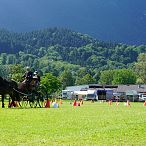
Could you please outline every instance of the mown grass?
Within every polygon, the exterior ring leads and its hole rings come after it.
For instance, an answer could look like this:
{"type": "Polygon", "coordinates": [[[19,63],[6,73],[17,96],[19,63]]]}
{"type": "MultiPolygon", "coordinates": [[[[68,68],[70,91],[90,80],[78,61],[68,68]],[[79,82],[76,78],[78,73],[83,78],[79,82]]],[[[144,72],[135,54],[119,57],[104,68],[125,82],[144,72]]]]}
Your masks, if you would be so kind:
{"type": "Polygon", "coordinates": [[[74,107],[69,104],[69,102],[63,102],[60,108],[56,109],[50,108],[30,108],[24,109],[14,108],[10,109],[6,108],[4,109],[0,108],[0,146],[26,146],[57,146],[61,145],[78,146],[90,146],[95,145],[100,146],[117,146],[121,145],[126,146],[142,146],[146,145],[146,107],[143,106],[143,103],[131,103],[131,107],[125,107],[123,103],[122,103],[117,107],[114,102],[112,106],[110,106],[106,103],[101,103],[97,102],[93,103],[88,102],[84,102],[84,105],[80,107],[74,107]]]}

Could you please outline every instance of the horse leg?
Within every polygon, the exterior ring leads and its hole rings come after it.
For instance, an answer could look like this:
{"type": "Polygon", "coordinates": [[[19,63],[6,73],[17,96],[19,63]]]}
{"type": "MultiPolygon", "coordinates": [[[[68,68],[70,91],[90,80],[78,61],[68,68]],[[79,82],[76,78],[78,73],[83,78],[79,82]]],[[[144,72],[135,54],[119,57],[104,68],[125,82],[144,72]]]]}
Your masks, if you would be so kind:
{"type": "Polygon", "coordinates": [[[39,103],[43,101],[40,99],[40,95],[39,94],[37,101],[39,105],[40,108],[42,108],[42,105],[39,103]]]}
{"type": "Polygon", "coordinates": [[[12,104],[14,108],[15,107],[17,106],[14,100],[12,100],[12,104]]]}
{"type": "Polygon", "coordinates": [[[18,101],[19,107],[22,107],[21,103],[19,102],[21,101],[18,101]]]}
{"type": "Polygon", "coordinates": [[[2,95],[2,108],[5,108],[4,99],[4,95],[2,95]]]}
{"type": "Polygon", "coordinates": [[[11,98],[9,97],[8,109],[9,108],[11,108],[11,104],[10,106],[11,102],[11,98]]]}

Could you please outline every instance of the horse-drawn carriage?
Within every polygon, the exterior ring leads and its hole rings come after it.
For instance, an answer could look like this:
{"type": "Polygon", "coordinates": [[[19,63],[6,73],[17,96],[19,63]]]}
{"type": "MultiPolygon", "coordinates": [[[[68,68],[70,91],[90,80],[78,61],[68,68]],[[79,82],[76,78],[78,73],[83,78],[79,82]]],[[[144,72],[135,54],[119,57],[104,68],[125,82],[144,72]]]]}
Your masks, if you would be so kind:
{"type": "Polygon", "coordinates": [[[0,78],[0,94],[2,97],[2,107],[4,107],[4,98],[5,94],[9,94],[10,96],[8,107],[19,105],[21,107],[29,107],[27,106],[34,107],[43,107],[45,95],[44,88],[45,87],[40,84],[34,84],[35,79],[34,81],[32,78],[32,81],[28,83],[28,82],[23,83],[25,82],[16,83],[15,81],[11,80],[10,81],[6,80],[1,77],[0,78]]]}

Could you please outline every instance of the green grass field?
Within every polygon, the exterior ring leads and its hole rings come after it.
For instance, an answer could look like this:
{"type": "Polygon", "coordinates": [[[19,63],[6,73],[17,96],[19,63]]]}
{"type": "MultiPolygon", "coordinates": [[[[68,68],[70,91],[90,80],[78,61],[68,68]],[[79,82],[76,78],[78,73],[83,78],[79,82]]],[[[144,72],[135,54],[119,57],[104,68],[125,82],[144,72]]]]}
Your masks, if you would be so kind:
{"type": "Polygon", "coordinates": [[[131,103],[131,107],[125,107],[123,102],[117,108],[114,102],[112,106],[110,106],[106,103],[101,103],[97,102],[93,103],[89,102],[85,102],[81,107],[74,107],[69,104],[69,102],[63,102],[60,108],[56,109],[50,108],[29,108],[25,109],[15,108],[10,109],[6,108],[4,109],[0,108],[0,146],[35,146],[65,146],[90,146],[95,145],[100,146],[133,146],[142,146],[146,145],[146,107],[143,106],[143,103],[131,103]]]}

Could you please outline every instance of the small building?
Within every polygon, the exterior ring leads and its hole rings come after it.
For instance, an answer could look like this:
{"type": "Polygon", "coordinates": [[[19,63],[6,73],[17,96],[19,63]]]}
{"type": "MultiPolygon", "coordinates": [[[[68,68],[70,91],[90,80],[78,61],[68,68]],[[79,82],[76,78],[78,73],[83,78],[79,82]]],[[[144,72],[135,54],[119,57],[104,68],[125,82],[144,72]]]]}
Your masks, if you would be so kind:
{"type": "Polygon", "coordinates": [[[72,95],[69,96],[73,96],[69,98],[71,99],[72,97],[76,98],[90,100],[104,100],[111,99],[113,95],[113,88],[117,88],[119,86],[107,85],[92,84],[88,85],[84,85],[76,86],[72,86],[66,87],[66,90],[61,91],[64,92],[72,92],[72,95]]]}
{"type": "Polygon", "coordinates": [[[121,95],[119,96],[121,97],[125,99],[125,100],[129,99],[131,101],[138,101],[139,99],[139,94],[143,94],[146,93],[146,85],[118,85],[118,88],[114,89],[114,93],[117,94],[121,95]]]}
{"type": "Polygon", "coordinates": [[[94,88],[96,90],[98,98],[98,100],[109,100],[113,97],[113,93],[114,89],[118,88],[118,86],[114,85],[105,85],[91,84],[90,86],[89,84],[89,89],[93,88],[92,89],[94,88]]]}
{"type": "Polygon", "coordinates": [[[84,98],[84,97],[86,94],[85,90],[86,92],[89,87],[89,85],[80,85],[78,86],[69,86],[65,88],[67,89],[63,90],[62,91],[62,98],[65,99],[71,99],[80,98],[84,98]]]}
{"type": "Polygon", "coordinates": [[[74,96],[78,98],[79,99],[85,99],[87,95],[87,90],[83,90],[79,91],[74,91],[74,96]]]}
{"type": "Polygon", "coordinates": [[[88,85],[72,86],[66,87],[66,91],[64,90],[61,92],[68,92],[63,94],[65,95],[65,94],[67,95],[67,99],[77,98],[81,99],[94,99],[92,98],[99,100],[108,100],[114,97],[115,97],[118,99],[119,97],[120,101],[124,101],[128,99],[131,101],[138,101],[139,95],[141,94],[145,94],[146,96],[146,85],[104,85],[94,84],[90,84],[88,85]],[[88,96],[88,91],[92,91],[93,92],[91,96],[88,96]]]}
{"type": "Polygon", "coordinates": [[[130,91],[126,91],[126,99],[134,102],[134,101],[138,101],[139,97],[138,99],[138,95],[137,91],[133,90],[128,90],[130,91]]]}

